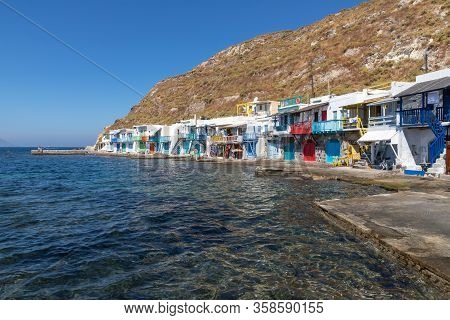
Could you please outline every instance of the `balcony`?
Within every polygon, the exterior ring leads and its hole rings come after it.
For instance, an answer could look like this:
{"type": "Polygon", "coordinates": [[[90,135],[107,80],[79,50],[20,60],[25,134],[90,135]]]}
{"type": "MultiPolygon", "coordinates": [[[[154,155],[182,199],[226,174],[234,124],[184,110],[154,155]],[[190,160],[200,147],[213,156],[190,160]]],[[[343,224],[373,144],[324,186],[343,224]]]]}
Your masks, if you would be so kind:
{"type": "Polygon", "coordinates": [[[444,109],[443,107],[440,107],[436,108],[436,116],[438,120],[442,122],[446,122],[450,121],[450,114],[446,113],[444,113],[444,109]]]}
{"type": "Polygon", "coordinates": [[[364,129],[362,122],[362,119],[359,117],[357,116],[353,118],[347,118],[342,120],[342,130],[344,131],[348,131],[359,130],[364,129]]]}
{"type": "Polygon", "coordinates": [[[404,126],[415,125],[427,125],[431,118],[433,114],[430,110],[426,110],[423,108],[418,108],[414,109],[404,110],[398,113],[400,113],[400,125],[404,126]]]}
{"type": "Polygon", "coordinates": [[[371,117],[368,120],[368,125],[369,127],[386,126],[394,125],[396,124],[396,120],[395,115],[385,115],[387,116],[371,117]]]}
{"type": "Polygon", "coordinates": [[[114,138],[111,138],[111,143],[118,143],[119,141],[117,140],[120,140],[116,137],[112,137],[114,138]]]}
{"type": "Polygon", "coordinates": [[[231,136],[213,136],[211,137],[211,141],[214,143],[242,143],[243,141],[243,137],[239,135],[233,135],[231,136]]]}
{"type": "Polygon", "coordinates": [[[171,137],[169,136],[160,136],[159,138],[159,142],[162,143],[167,143],[171,141],[171,137]]]}
{"type": "Polygon", "coordinates": [[[328,121],[313,122],[312,125],[312,133],[315,134],[335,133],[343,130],[343,121],[341,120],[330,120],[328,121]]]}
{"type": "Polygon", "coordinates": [[[312,125],[310,121],[305,121],[307,122],[296,123],[291,125],[290,128],[290,133],[293,135],[304,135],[311,134],[312,132],[312,125]]]}
{"type": "Polygon", "coordinates": [[[133,141],[137,142],[141,141],[142,137],[141,134],[136,134],[138,135],[133,135],[132,140],[133,138],[133,141]]]}
{"type": "Polygon", "coordinates": [[[243,137],[243,141],[253,141],[258,139],[257,134],[254,132],[247,132],[249,133],[244,133],[243,137]]]}
{"type": "Polygon", "coordinates": [[[279,125],[275,127],[275,131],[281,132],[283,131],[287,131],[288,127],[288,125],[286,124],[282,124],[284,125],[279,125]]]}
{"type": "Polygon", "coordinates": [[[180,133],[179,136],[180,139],[193,140],[195,140],[195,134],[193,133],[180,133]]]}
{"type": "Polygon", "coordinates": [[[202,141],[206,141],[207,137],[207,135],[203,133],[199,133],[201,134],[195,134],[195,140],[202,141]]]}
{"type": "Polygon", "coordinates": [[[153,136],[148,138],[148,142],[156,143],[160,142],[159,138],[161,137],[158,136],[153,136]]]}

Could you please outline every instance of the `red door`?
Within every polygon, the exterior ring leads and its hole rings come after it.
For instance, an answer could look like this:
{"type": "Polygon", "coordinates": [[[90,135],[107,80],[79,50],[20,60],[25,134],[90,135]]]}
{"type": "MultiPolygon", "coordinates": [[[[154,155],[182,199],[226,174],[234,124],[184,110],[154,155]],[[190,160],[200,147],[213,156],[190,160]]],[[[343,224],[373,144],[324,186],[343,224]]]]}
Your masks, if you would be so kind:
{"type": "Polygon", "coordinates": [[[311,140],[307,140],[304,145],[303,149],[304,161],[314,161],[316,160],[315,151],[315,143],[311,140]]]}
{"type": "Polygon", "coordinates": [[[327,119],[327,111],[325,110],[323,110],[321,114],[321,121],[326,121],[327,119]]]}

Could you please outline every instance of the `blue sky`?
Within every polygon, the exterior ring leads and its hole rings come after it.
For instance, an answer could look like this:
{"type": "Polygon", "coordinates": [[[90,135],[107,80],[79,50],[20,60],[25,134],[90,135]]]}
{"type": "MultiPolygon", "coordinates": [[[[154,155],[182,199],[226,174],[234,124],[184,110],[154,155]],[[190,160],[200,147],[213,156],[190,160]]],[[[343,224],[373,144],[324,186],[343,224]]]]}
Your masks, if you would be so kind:
{"type": "Polygon", "coordinates": [[[262,0],[193,1],[97,0],[39,0],[0,0],[0,137],[16,146],[82,146],[94,143],[102,128],[128,112],[131,106],[139,102],[140,96],[118,81],[112,78],[6,7],[2,2],[7,3],[145,95],[159,80],[187,71],[224,48],[264,33],[298,28],[318,20],[327,15],[358,4],[363,1],[351,0],[332,1],[324,0],[309,1],[281,0],[274,1],[262,0]]]}

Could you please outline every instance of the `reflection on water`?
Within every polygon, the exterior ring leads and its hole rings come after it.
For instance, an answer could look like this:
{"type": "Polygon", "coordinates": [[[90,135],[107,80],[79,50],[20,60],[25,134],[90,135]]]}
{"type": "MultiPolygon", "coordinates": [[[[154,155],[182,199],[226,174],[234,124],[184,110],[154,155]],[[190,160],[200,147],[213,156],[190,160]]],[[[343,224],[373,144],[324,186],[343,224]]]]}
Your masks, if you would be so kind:
{"type": "Polygon", "coordinates": [[[291,179],[254,177],[254,167],[162,160],[136,160],[117,158],[79,157],[31,157],[25,149],[0,149],[0,265],[0,298],[123,299],[251,299],[442,298],[442,293],[425,283],[418,275],[379,255],[371,246],[332,226],[321,218],[312,202],[322,199],[368,195],[381,192],[378,188],[357,186],[337,181],[304,181],[291,179]]]}

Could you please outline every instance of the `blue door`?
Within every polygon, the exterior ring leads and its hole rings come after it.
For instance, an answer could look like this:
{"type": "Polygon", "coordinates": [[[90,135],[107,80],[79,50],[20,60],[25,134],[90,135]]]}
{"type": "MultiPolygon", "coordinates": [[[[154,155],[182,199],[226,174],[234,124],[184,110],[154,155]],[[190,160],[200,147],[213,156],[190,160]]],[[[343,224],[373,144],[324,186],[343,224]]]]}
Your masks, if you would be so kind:
{"type": "Polygon", "coordinates": [[[340,142],[336,139],[330,139],[326,144],[325,153],[326,151],[326,162],[328,163],[332,163],[340,157],[340,142]]]}
{"type": "Polygon", "coordinates": [[[284,160],[295,160],[295,146],[294,142],[288,141],[284,146],[284,160]]]}

